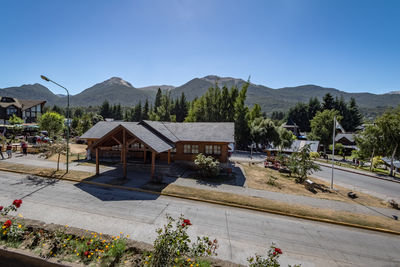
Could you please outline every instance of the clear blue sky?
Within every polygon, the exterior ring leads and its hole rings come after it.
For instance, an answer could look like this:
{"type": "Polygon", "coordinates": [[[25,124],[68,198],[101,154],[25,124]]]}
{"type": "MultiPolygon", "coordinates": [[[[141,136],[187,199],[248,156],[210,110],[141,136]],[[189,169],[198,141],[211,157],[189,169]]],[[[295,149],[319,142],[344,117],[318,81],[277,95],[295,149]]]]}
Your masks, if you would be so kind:
{"type": "Polygon", "coordinates": [[[294,0],[290,1],[282,0],[270,1],[210,0],[186,1],[182,0],[134,1],[107,0],[33,1],[1,0],[0,5],[0,88],[25,84],[42,83],[56,93],[63,93],[62,89],[40,80],[39,75],[44,74],[67,87],[74,94],[113,76],[121,77],[137,87],[164,84],[179,86],[193,78],[212,74],[246,79],[250,75],[253,83],[266,85],[273,88],[310,84],[332,87],[349,92],[363,92],[384,93],[391,90],[400,90],[400,1],[334,0],[294,0]]]}

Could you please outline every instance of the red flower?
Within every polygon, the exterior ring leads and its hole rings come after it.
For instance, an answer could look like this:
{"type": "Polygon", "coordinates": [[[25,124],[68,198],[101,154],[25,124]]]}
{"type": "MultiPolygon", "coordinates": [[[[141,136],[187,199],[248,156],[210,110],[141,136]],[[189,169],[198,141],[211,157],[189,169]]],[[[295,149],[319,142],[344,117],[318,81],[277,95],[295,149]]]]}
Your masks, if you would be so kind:
{"type": "Polygon", "coordinates": [[[182,227],[185,227],[186,226],[183,222],[182,225],[182,227]]]}
{"type": "Polygon", "coordinates": [[[2,206],[0,206],[0,211],[3,210],[4,207],[2,206]]]}
{"type": "Polygon", "coordinates": [[[87,256],[91,253],[89,251],[85,251],[84,255],[87,256]]]}
{"type": "Polygon", "coordinates": [[[189,219],[184,219],[183,222],[185,225],[192,225],[189,219]]]}
{"type": "Polygon", "coordinates": [[[281,254],[282,254],[282,250],[279,248],[275,248],[275,252],[281,254]]]}
{"type": "Polygon", "coordinates": [[[273,252],[274,257],[277,253],[278,252],[273,252]]]}
{"type": "Polygon", "coordinates": [[[22,200],[21,199],[17,199],[13,201],[13,205],[17,208],[19,208],[22,203],[22,200]]]}
{"type": "Polygon", "coordinates": [[[11,226],[12,224],[11,220],[7,220],[4,224],[5,227],[7,228],[11,226]]]}

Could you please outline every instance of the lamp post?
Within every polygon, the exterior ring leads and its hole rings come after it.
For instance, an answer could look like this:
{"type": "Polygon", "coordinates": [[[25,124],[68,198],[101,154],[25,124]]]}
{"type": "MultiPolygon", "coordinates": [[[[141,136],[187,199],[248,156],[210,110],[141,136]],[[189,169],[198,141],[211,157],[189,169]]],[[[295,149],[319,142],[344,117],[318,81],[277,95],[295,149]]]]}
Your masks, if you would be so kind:
{"type": "Polygon", "coordinates": [[[39,76],[44,80],[48,82],[51,82],[66,90],[67,94],[67,149],[66,154],[67,152],[66,159],[66,173],[68,173],[69,169],[69,139],[70,127],[69,108],[69,93],[68,89],[54,81],[50,79],[43,75],[39,76]]]}

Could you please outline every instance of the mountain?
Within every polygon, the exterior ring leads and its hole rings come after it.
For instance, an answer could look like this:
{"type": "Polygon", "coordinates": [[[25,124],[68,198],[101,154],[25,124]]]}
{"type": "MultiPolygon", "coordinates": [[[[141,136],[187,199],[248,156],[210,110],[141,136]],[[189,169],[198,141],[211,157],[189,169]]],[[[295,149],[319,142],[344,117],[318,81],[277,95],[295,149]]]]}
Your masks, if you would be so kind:
{"type": "Polygon", "coordinates": [[[147,91],[152,91],[157,92],[159,87],[162,91],[171,90],[177,87],[170,85],[152,85],[154,86],[150,86],[138,88],[136,89],[147,91]]]}
{"type": "MultiPolygon", "coordinates": [[[[180,97],[182,92],[184,92],[188,100],[192,100],[196,97],[203,95],[210,87],[216,84],[220,87],[225,85],[229,88],[236,86],[240,89],[246,82],[245,80],[231,77],[221,77],[213,75],[209,75],[202,78],[195,78],[180,86],[176,87],[169,85],[158,85],[136,88],[130,83],[118,77],[114,77],[93,86],[76,95],[72,95],[70,101],[71,106],[92,106],[101,105],[104,100],[108,100],[111,104],[120,104],[124,106],[131,106],[136,104],[140,101],[144,102],[147,98],[152,103],[155,97],[156,91],[160,88],[164,91],[168,90],[174,98],[180,97]]],[[[310,97],[316,97],[321,100],[326,93],[330,93],[335,97],[339,97],[343,96],[346,101],[349,101],[351,97],[355,98],[362,111],[365,115],[374,117],[382,113],[386,107],[397,107],[400,103],[400,92],[396,91],[385,94],[357,93],[348,93],[334,88],[330,88],[313,85],[305,85],[275,89],[262,85],[250,83],[247,94],[246,104],[251,105],[257,102],[268,115],[273,111],[286,111],[299,102],[308,102],[310,97]]],[[[65,96],[53,94],[49,89],[39,84],[23,85],[19,87],[12,87],[0,89],[0,96],[9,96],[24,99],[43,99],[47,101],[47,105],[56,105],[66,106],[65,96]]]]}
{"type": "MultiPolygon", "coordinates": [[[[342,95],[347,102],[353,97],[362,109],[367,110],[384,107],[395,107],[400,104],[400,94],[380,94],[380,95],[369,93],[349,93],[333,88],[328,88],[315,85],[305,85],[293,87],[287,87],[275,89],[270,88],[263,85],[258,85],[250,83],[247,93],[246,105],[252,105],[257,103],[261,106],[263,111],[270,113],[273,111],[286,111],[299,102],[308,102],[311,97],[316,97],[321,100],[324,95],[328,93],[339,99],[342,95]]],[[[228,77],[219,77],[214,75],[210,75],[202,78],[195,78],[181,86],[177,87],[170,92],[173,97],[178,97],[183,91],[188,100],[192,100],[196,97],[198,97],[205,93],[209,87],[213,86],[217,83],[219,87],[226,85],[227,87],[236,86],[240,89],[246,82],[245,80],[228,77]]]]}
{"type": "Polygon", "coordinates": [[[122,79],[117,77],[113,77],[101,83],[99,83],[85,90],[78,94],[72,96],[70,101],[71,105],[76,106],[100,105],[106,100],[112,104],[120,104],[124,106],[131,106],[138,103],[140,101],[144,102],[147,98],[150,101],[152,101],[154,97],[154,92],[148,91],[140,90],[134,87],[128,82],[122,79]]]}
{"type": "Polygon", "coordinates": [[[22,99],[42,100],[43,99],[50,103],[54,103],[58,101],[59,97],[51,92],[49,89],[44,86],[40,84],[36,83],[36,84],[23,85],[19,87],[12,87],[1,89],[0,90],[0,96],[7,96],[22,99]]]}

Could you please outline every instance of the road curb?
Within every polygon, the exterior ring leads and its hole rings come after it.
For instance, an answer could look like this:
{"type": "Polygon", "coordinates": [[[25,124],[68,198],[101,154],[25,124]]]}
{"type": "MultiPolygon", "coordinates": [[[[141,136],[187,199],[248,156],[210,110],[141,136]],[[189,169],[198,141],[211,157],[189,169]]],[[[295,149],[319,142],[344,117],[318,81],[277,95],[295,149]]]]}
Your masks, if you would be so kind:
{"type": "MultiPolygon", "coordinates": [[[[341,166],[337,167],[335,164],[335,169],[337,169],[343,171],[344,171],[355,174],[367,176],[378,179],[392,182],[396,183],[400,183],[400,181],[398,181],[381,177],[375,176],[374,175],[366,174],[351,170],[347,168],[339,167],[341,166]]],[[[328,168],[332,168],[332,166],[328,166],[324,164],[319,163],[321,162],[316,162],[318,165],[323,166],[328,168]]]]}
{"type": "MultiPolygon", "coordinates": [[[[67,178],[56,178],[48,176],[36,175],[42,177],[75,182],[94,185],[97,186],[112,188],[125,190],[159,195],[173,197],[182,199],[202,202],[219,205],[230,207],[245,209],[254,211],[270,213],[272,214],[291,217],[307,220],[337,225],[350,227],[384,233],[389,234],[400,235],[400,232],[386,229],[366,226],[348,223],[335,221],[329,219],[325,219],[313,217],[294,214],[288,213],[272,210],[231,203],[228,203],[220,201],[201,199],[202,198],[184,196],[176,194],[159,192],[157,191],[122,186],[116,185],[112,185],[90,181],[79,180],[75,179],[67,178]]],[[[24,174],[30,174],[22,171],[12,170],[7,170],[0,167],[0,171],[10,172],[24,174]]]]}

